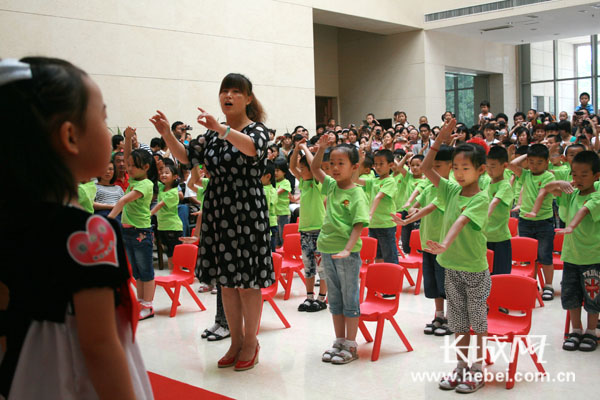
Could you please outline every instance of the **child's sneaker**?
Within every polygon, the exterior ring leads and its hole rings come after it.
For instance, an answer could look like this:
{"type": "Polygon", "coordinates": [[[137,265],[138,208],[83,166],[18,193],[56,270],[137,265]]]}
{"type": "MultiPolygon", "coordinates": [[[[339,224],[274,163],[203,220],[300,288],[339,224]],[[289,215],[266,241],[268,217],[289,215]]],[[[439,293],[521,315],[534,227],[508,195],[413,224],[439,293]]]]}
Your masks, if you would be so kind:
{"type": "Polygon", "coordinates": [[[321,301],[317,299],[318,300],[314,300],[310,306],[305,310],[308,312],[317,312],[322,310],[327,309],[327,304],[323,301],[321,301]]]}
{"type": "Polygon", "coordinates": [[[143,320],[154,317],[154,314],[153,307],[151,306],[142,305],[141,307],[142,307],[140,311],[139,318],[140,321],[143,320]]]}
{"type": "Polygon", "coordinates": [[[331,362],[332,358],[338,354],[343,348],[343,344],[336,341],[335,340],[331,349],[325,351],[322,356],[322,361],[325,362],[331,362]]]}
{"type": "Polygon", "coordinates": [[[331,359],[331,363],[336,365],[345,364],[349,363],[359,358],[356,347],[348,347],[344,345],[341,351],[334,355],[331,359]]]}
{"type": "Polygon", "coordinates": [[[314,300],[307,298],[306,298],[303,303],[301,303],[298,307],[298,311],[303,312],[308,311],[311,307],[313,303],[316,300],[314,300]]]}
{"type": "Polygon", "coordinates": [[[456,386],[455,391],[459,393],[472,393],[480,389],[485,384],[483,371],[477,370],[471,370],[464,375],[464,380],[456,386]]]}
{"type": "Polygon", "coordinates": [[[218,290],[216,286],[213,286],[212,291],[211,289],[211,294],[215,294],[214,295],[218,294],[218,290]]]}
{"type": "Polygon", "coordinates": [[[446,376],[440,380],[439,384],[439,388],[443,390],[454,390],[458,385],[464,381],[465,374],[469,372],[468,368],[455,368],[451,374],[446,376]]]}
{"type": "Polygon", "coordinates": [[[208,285],[203,283],[201,283],[199,288],[198,291],[200,293],[204,293],[209,292],[213,290],[213,286],[212,285],[208,285]]]}

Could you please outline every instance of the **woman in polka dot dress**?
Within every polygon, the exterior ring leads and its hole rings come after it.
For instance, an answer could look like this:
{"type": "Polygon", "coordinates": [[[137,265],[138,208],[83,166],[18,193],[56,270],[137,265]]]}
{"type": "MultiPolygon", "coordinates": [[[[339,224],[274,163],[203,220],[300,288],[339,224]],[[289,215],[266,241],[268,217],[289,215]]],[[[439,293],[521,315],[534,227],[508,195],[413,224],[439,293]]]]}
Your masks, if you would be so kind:
{"type": "Polygon", "coordinates": [[[159,111],[151,120],[178,160],[195,166],[202,163],[210,173],[211,179],[205,191],[198,262],[196,272],[201,282],[222,286],[223,303],[231,335],[231,345],[225,356],[217,363],[220,368],[234,366],[235,371],[253,368],[258,361],[259,345],[256,337],[262,302],[260,289],[271,285],[275,279],[271,255],[268,210],[261,180],[267,161],[268,131],[262,123],[264,115],[261,105],[253,94],[251,82],[241,74],[228,74],[222,81],[219,94],[221,108],[226,117],[226,125],[219,124],[214,117],[200,108],[199,123],[210,130],[192,141],[187,148],[177,141],[164,114],[159,111]]]}

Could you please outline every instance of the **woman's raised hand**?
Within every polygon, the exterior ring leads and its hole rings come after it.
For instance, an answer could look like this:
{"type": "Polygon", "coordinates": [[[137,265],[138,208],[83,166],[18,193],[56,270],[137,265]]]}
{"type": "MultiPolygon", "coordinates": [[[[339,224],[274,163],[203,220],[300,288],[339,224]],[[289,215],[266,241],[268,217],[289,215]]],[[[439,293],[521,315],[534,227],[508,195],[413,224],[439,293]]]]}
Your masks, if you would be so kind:
{"type": "Polygon", "coordinates": [[[165,136],[171,134],[170,125],[168,120],[164,113],[158,110],[157,109],[157,114],[150,118],[150,121],[161,136],[165,136]]]}
{"type": "Polygon", "coordinates": [[[203,109],[199,107],[198,108],[198,109],[201,113],[198,115],[197,120],[198,123],[208,129],[214,131],[218,131],[220,127],[220,125],[216,118],[207,112],[203,109]]]}
{"type": "Polygon", "coordinates": [[[136,128],[133,128],[129,126],[125,129],[124,134],[125,138],[132,138],[133,136],[136,132],[136,128]]]}

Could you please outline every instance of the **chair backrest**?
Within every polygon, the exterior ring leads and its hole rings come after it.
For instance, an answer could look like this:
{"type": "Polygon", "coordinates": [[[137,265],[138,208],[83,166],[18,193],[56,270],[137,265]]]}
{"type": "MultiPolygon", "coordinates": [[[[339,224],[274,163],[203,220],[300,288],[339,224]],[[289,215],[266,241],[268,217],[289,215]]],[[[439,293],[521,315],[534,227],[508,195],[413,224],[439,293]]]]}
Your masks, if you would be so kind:
{"type": "Polygon", "coordinates": [[[513,237],[517,236],[518,232],[518,218],[510,217],[508,222],[509,230],[511,234],[512,238],[513,237]]]}
{"type": "Polygon", "coordinates": [[[283,246],[284,258],[289,259],[300,259],[302,254],[301,243],[301,238],[299,233],[291,233],[284,237],[283,246]]]}
{"type": "Polygon", "coordinates": [[[193,278],[198,254],[198,246],[191,244],[179,244],[174,247],[173,260],[173,274],[188,278],[193,278]]]}
{"type": "Polygon", "coordinates": [[[368,237],[369,235],[369,229],[368,227],[364,227],[361,232],[361,237],[368,237]]]}
{"type": "Polygon", "coordinates": [[[197,227],[193,227],[191,233],[192,238],[194,236],[195,236],[196,231],[197,227]]]}
{"type": "Polygon", "coordinates": [[[538,246],[538,242],[536,239],[524,237],[518,236],[511,238],[512,260],[518,262],[528,262],[534,266],[537,258],[538,246]]]}
{"type": "MultiPolygon", "coordinates": [[[[398,243],[400,241],[401,237],[402,226],[400,225],[396,225],[396,230],[395,235],[396,243],[398,243]]],[[[400,213],[396,213],[397,216],[401,218],[401,214],[400,213]]]]}
{"type": "Polygon", "coordinates": [[[377,251],[377,244],[378,242],[376,238],[366,237],[362,237],[362,247],[360,253],[360,257],[364,265],[371,264],[375,262],[377,251]]]}
{"type": "Polygon", "coordinates": [[[494,251],[488,249],[486,254],[488,266],[490,274],[493,273],[494,257],[494,251]]]}
{"type": "Polygon", "coordinates": [[[272,257],[273,267],[275,274],[275,280],[269,287],[261,289],[262,294],[267,295],[273,295],[273,296],[277,293],[278,287],[278,283],[281,273],[281,269],[283,257],[279,253],[272,252],[272,257]]]}
{"type": "Polygon", "coordinates": [[[370,265],[367,271],[365,284],[367,291],[366,302],[372,302],[388,304],[391,302],[395,302],[393,313],[397,310],[399,297],[402,290],[404,277],[406,273],[405,268],[397,264],[385,263],[375,263],[370,265]],[[384,299],[376,294],[395,294],[395,299],[384,299]]]}
{"type": "Polygon", "coordinates": [[[411,251],[410,252],[411,255],[418,255],[417,250],[421,251],[422,249],[420,235],[420,233],[418,229],[416,229],[411,231],[410,239],[409,243],[411,251]]]}
{"type": "Polygon", "coordinates": [[[287,235],[296,233],[300,232],[298,230],[299,224],[297,223],[288,223],[290,224],[285,224],[283,230],[282,234],[282,238],[285,238],[287,235]]]}
{"type": "Polygon", "coordinates": [[[532,278],[516,275],[502,274],[504,275],[495,275],[491,277],[492,283],[490,293],[487,300],[489,307],[489,315],[493,314],[500,318],[506,319],[525,318],[529,318],[529,326],[531,323],[532,310],[535,306],[537,291],[537,281],[532,278]],[[515,310],[524,311],[526,314],[522,316],[508,315],[499,311],[499,306],[511,310],[515,310]]]}
{"type": "Polygon", "coordinates": [[[562,233],[557,233],[555,229],[555,232],[553,244],[553,251],[558,253],[562,252],[563,245],[564,239],[564,234],[562,233]]]}

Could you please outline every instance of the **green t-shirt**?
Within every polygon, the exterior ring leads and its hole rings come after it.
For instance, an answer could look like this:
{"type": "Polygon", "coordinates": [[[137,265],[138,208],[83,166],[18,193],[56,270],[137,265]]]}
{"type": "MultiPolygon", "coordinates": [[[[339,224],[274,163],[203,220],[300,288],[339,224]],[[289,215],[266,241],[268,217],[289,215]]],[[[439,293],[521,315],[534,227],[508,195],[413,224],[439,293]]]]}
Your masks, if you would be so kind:
{"type": "MultiPolygon", "coordinates": [[[[322,191],[327,197],[327,201],[325,219],[317,241],[317,248],[319,252],[330,254],[336,254],[343,250],[347,243],[354,226],[361,222],[365,228],[369,225],[369,212],[366,197],[363,190],[359,186],[349,189],[344,190],[339,188],[336,181],[331,176],[326,176],[322,185],[322,191]]],[[[356,252],[360,251],[363,242],[359,238],[351,251],[356,252]]]]}
{"type": "Polygon", "coordinates": [[[97,188],[95,182],[91,181],[86,183],[80,183],[78,186],[78,202],[84,209],[90,213],[94,213],[93,203],[96,196],[97,188]]]}
{"type": "Polygon", "coordinates": [[[291,185],[289,181],[285,178],[280,181],[276,182],[276,192],[280,189],[284,189],[285,191],[277,196],[276,213],[277,216],[290,215],[289,202],[289,194],[291,191],[291,185]]]}
{"type": "Polygon", "coordinates": [[[314,179],[308,180],[299,179],[299,188],[301,192],[300,197],[300,208],[299,225],[298,230],[301,232],[320,230],[322,226],[325,215],[325,209],[322,195],[321,194],[321,184],[314,179]]]}
{"type": "Polygon", "coordinates": [[[489,203],[486,192],[481,191],[470,197],[461,196],[462,187],[458,184],[445,179],[441,178],[438,187],[438,194],[434,203],[444,210],[444,215],[440,238],[445,238],[451,227],[458,218],[463,215],[471,220],[460,232],[456,238],[446,251],[437,256],[438,263],[445,268],[470,272],[480,272],[487,269],[487,240],[484,233],[486,228],[489,203]]]}
{"type": "Polygon", "coordinates": [[[409,171],[403,178],[404,184],[404,193],[402,199],[402,203],[397,205],[397,211],[399,212],[408,210],[405,208],[401,208],[409,198],[413,192],[417,187],[421,183],[425,183],[423,178],[415,178],[413,174],[409,171]]]}
{"type": "Polygon", "coordinates": [[[207,186],[209,182],[209,178],[202,178],[201,181],[202,185],[201,187],[197,187],[196,193],[197,195],[197,199],[200,203],[201,205],[203,204],[204,196],[206,189],[207,186]]]}
{"type": "Polygon", "coordinates": [[[265,195],[269,213],[269,223],[270,227],[274,227],[278,226],[277,221],[276,209],[277,199],[277,194],[276,190],[274,186],[270,184],[266,185],[263,185],[265,195]]]}
{"type": "Polygon", "coordinates": [[[522,181],[523,189],[522,201],[520,211],[520,217],[526,220],[543,220],[552,218],[553,214],[552,205],[553,196],[549,195],[545,197],[541,208],[536,217],[532,218],[525,217],[524,214],[531,211],[540,190],[545,187],[546,184],[555,180],[554,174],[548,171],[545,171],[541,174],[537,175],[533,175],[530,170],[523,169],[520,180],[522,181]]]}
{"type": "MultiPolygon", "coordinates": [[[[441,227],[443,223],[444,212],[440,205],[437,205],[435,209],[429,214],[421,219],[420,228],[420,236],[422,248],[427,248],[426,241],[428,240],[439,242],[444,238],[441,235],[441,227]]],[[[417,200],[422,207],[424,207],[434,202],[437,197],[438,188],[429,181],[428,180],[428,185],[424,186],[423,190],[417,198],[417,200]]]]}
{"type": "Polygon", "coordinates": [[[372,228],[386,228],[395,227],[396,225],[392,219],[391,214],[396,212],[396,205],[394,199],[396,193],[397,187],[395,180],[391,175],[383,179],[379,178],[370,178],[365,180],[365,186],[368,192],[372,193],[371,202],[375,200],[376,195],[381,192],[385,194],[379,203],[378,207],[374,211],[372,219],[369,225],[372,228]]]}
{"type": "MultiPolygon", "coordinates": [[[[370,173],[360,175],[359,178],[364,180],[372,178],[375,178],[375,174],[373,170],[371,170],[370,173]]],[[[368,201],[369,205],[370,205],[372,200],[371,197],[371,192],[367,190],[366,186],[361,186],[359,185],[363,190],[364,191],[368,201]]]]}
{"type": "Polygon", "coordinates": [[[126,204],[123,209],[122,214],[122,223],[125,224],[131,225],[137,228],[151,228],[150,206],[152,200],[154,183],[148,179],[144,179],[138,181],[131,177],[129,179],[129,185],[125,194],[127,194],[134,190],[141,193],[142,197],[126,204]]]}
{"type": "Polygon", "coordinates": [[[490,183],[487,190],[489,202],[491,203],[494,198],[500,199],[500,203],[495,208],[488,220],[487,228],[485,232],[488,242],[500,242],[508,240],[512,237],[508,226],[513,200],[513,193],[512,188],[508,180],[504,179],[496,183],[490,183]]]}
{"type": "Polygon", "coordinates": [[[586,207],[590,212],[574,230],[571,234],[564,235],[564,239],[561,257],[563,261],[578,265],[588,265],[600,263],[600,220],[600,192],[594,192],[584,196],[580,195],[578,188],[571,194],[562,193],[560,197],[566,205],[566,224],[568,225],[581,207],[586,207]]]}
{"type": "Polygon", "coordinates": [[[394,199],[396,206],[396,212],[400,212],[403,205],[406,199],[404,197],[405,192],[405,188],[406,178],[401,174],[393,176],[396,183],[396,194],[394,199]]]}
{"type": "Polygon", "coordinates": [[[183,231],[183,225],[181,219],[178,214],[179,197],[178,188],[176,187],[166,191],[165,192],[163,183],[158,183],[159,189],[157,200],[158,204],[162,201],[166,204],[158,210],[157,214],[158,230],[163,231],[183,231]]]}
{"type": "Polygon", "coordinates": [[[481,191],[486,191],[489,186],[491,182],[491,178],[486,172],[481,175],[480,174],[479,182],[479,186],[481,191]]]}

